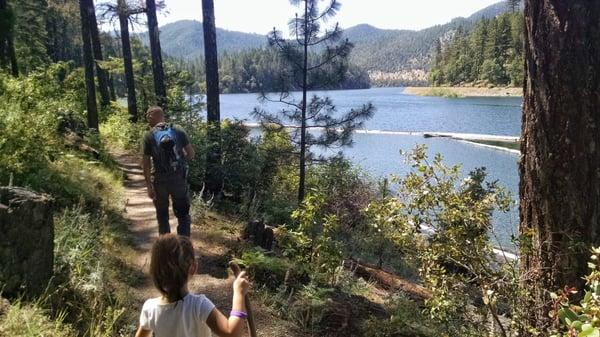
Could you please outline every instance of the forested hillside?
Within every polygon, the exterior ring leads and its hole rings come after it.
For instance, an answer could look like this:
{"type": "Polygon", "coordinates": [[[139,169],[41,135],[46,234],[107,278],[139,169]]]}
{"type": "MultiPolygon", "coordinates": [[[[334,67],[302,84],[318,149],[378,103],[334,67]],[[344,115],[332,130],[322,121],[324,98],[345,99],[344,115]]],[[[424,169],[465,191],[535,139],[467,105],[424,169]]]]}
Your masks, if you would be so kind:
{"type": "Polygon", "coordinates": [[[468,83],[479,83],[497,85],[523,86],[523,40],[524,16],[521,12],[504,14],[492,19],[484,19],[478,22],[472,31],[468,32],[459,28],[447,44],[438,44],[436,54],[429,75],[431,83],[435,85],[458,85],[468,83]]]}
{"type": "MultiPolygon", "coordinates": [[[[202,23],[198,21],[188,20],[182,20],[162,26],[160,30],[163,49],[166,54],[175,58],[192,59],[204,54],[204,40],[202,23]]],[[[219,53],[227,53],[239,51],[247,49],[264,47],[268,44],[265,35],[238,32],[217,28],[217,41],[219,53]]],[[[148,37],[147,32],[139,35],[145,45],[148,45],[148,37]]]]}
{"type": "MultiPolygon", "coordinates": [[[[220,87],[223,93],[266,92],[276,91],[279,85],[281,71],[285,71],[278,52],[270,47],[249,49],[233,53],[223,53],[219,60],[220,87]]],[[[346,68],[345,77],[338,81],[317,87],[313,89],[362,89],[370,87],[369,74],[364,70],[350,63],[346,68]]],[[[204,66],[204,59],[202,56],[191,60],[176,60],[178,68],[185,70],[192,75],[198,83],[202,83],[205,77],[204,66]]],[[[299,85],[293,85],[292,89],[297,90],[299,85]]]]}
{"type": "MultiPolygon", "coordinates": [[[[350,58],[350,64],[369,73],[372,85],[397,85],[401,84],[424,85],[428,80],[427,73],[434,54],[437,41],[449,39],[453,32],[461,28],[465,31],[471,30],[478,21],[485,18],[493,18],[510,10],[505,0],[481,10],[466,18],[457,18],[446,24],[438,25],[418,31],[408,30],[396,30],[380,29],[367,24],[362,24],[345,29],[344,34],[354,45],[350,58]]],[[[193,59],[203,55],[202,23],[195,21],[181,21],[161,27],[161,38],[163,42],[163,50],[167,55],[188,60],[193,59]]],[[[267,45],[266,36],[217,29],[217,37],[220,54],[230,54],[250,48],[261,48],[267,45]]],[[[147,41],[147,34],[142,34],[143,41],[147,41]]],[[[232,58],[247,59],[247,55],[232,58]]]]}

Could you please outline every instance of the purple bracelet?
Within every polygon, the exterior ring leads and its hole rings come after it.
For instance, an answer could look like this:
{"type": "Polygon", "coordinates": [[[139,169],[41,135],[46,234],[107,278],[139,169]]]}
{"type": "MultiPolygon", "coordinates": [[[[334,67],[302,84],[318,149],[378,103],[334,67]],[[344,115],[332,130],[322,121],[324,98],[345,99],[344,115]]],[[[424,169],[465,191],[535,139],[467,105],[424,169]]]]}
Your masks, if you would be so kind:
{"type": "Polygon", "coordinates": [[[230,313],[230,316],[235,317],[237,317],[241,319],[246,319],[247,317],[247,313],[245,312],[234,310],[233,309],[230,313]]]}

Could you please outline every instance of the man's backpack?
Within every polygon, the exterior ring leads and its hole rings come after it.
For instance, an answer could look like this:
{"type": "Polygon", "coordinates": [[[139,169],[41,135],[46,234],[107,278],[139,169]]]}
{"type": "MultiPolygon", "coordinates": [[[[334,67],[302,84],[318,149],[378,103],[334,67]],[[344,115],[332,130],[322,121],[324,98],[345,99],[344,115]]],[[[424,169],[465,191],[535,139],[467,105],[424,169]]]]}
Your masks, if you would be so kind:
{"type": "Polygon", "coordinates": [[[163,174],[176,172],[180,170],[184,167],[184,162],[181,155],[182,149],[178,141],[176,132],[172,125],[163,125],[155,128],[153,131],[153,136],[156,143],[158,157],[156,161],[158,167],[155,167],[155,171],[163,174]]]}

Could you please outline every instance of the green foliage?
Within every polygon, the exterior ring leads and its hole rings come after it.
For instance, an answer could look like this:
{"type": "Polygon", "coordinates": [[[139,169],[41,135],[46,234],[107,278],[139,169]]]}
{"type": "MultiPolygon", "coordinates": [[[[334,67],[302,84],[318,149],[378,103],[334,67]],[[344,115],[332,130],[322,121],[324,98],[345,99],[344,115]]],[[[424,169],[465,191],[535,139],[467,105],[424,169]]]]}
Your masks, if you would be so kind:
{"type": "Polygon", "coordinates": [[[491,315],[497,315],[496,303],[515,301],[517,276],[515,262],[507,261],[497,268],[496,258],[488,238],[491,229],[491,214],[494,209],[503,211],[508,209],[510,199],[495,182],[485,183],[486,174],[483,168],[470,173],[466,179],[460,180],[459,166],[449,167],[443,165],[441,156],[437,155],[430,163],[424,146],[420,146],[408,155],[414,170],[405,177],[394,179],[397,194],[393,196],[387,195],[371,203],[367,209],[374,235],[379,240],[389,240],[402,255],[416,265],[423,283],[432,293],[432,298],[426,301],[427,312],[431,319],[444,324],[449,335],[469,335],[483,321],[487,312],[491,315]],[[468,309],[475,297],[487,297],[485,310],[478,314],[468,309]],[[481,296],[473,295],[472,283],[481,284],[481,296]]]}
{"type": "Polygon", "coordinates": [[[391,316],[383,319],[372,317],[365,322],[362,328],[365,337],[423,337],[444,336],[441,327],[427,317],[423,312],[422,306],[418,303],[405,297],[401,294],[396,294],[385,302],[386,310],[391,316]]]}
{"type": "Polygon", "coordinates": [[[519,12],[505,13],[493,19],[483,19],[475,25],[471,32],[467,33],[463,29],[458,29],[449,43],[438,50],[430,72],[430,83],[437,85],[457,85],[467,83],[479,83],[479,81],[492,85],[509,85],[518,87],[523,85],[523,62],[524,14],[519,12]]]}
{"type": "Polygon", "coordinates": [[[19,67],[21,72],[28,73],[45,66],[49,63],[48,53],[46,43],[47,40],[46,19],[48,8],[48,3],[44,0],[21,0],[12,2],[16,17],[15,22],[15,45],[17,56],[19,60],[19,67]]]}
{"type": "Polygon", "coordinates": [[[273,289],[275,289],[281,285],[284,281],[285,275],[287,271],[291,266],[290,262],[272,255],[267,255],[267,252],[258,248],[257,249],[244,252],[240,258],[235,260],[236,262],[245,266],[249,274],[252,275],[253,279],[261,284],[273,289]]]}
{"type": "MultiPolygon", "coordinates": [[[[285,64],[277,51],[273,48],[255,48],[224,54],[219,60],[220,88],[223,93],[273,92],[280,89],[281,71],[285,69],[285,64]]],[[[343,77],[339,81],[330,83],[316,83],[314,89],[327,89],[331,90],[338,89],[362,89],[370,87],[370,80],[367,71],[350,64],[343,77]]],[[[201,83],[205,82],[204,58],[200,57],[192,60],[180,60],[176,63],[180,69],[184,69],[193,74],[196,82],[201,83]]],[[[300,90],[299,84],[292,84],[291,90],[300,90]]]]}
{"type": "Polygon", "coordinates": [[[593,248],[589,264],[590,271],[586,278],[586,289],[583,297],[579,303],[571,303],[568,297],[579,292],[575,289],[565,288],[563,292],[558,294],[551,292],[551,296],[554,302],[554,310],[549,313],[555,320],[559,328],[552,332],[552,337],[564,337],[577,336],[596,337],[600,336],[600,267],[598,263],[600,256],[600,248],[593,248]]]}
{"type": "Polygon", "coordinates": [[[65,310],[68,314],[68,320],[75,324],[84,336],[112,336],[124,332],[126,304],[122,302],[122,298],[117,298],[114,289],[117,285],[111,270],[110,255],[106,253],[105,246],[112,243],[110,230],[115,228],[106,227],[112,220],[107,214],[93,215],[88,213],[80,206],[66,210],[55,219],[55,281],[54,290],[47,295],[49,304],[56,309],[65,310]]]}
{"type": "Polygon", "coordinates": [[[0,143],[0,151],[3,155],[0,159],[0,181],[6,183],[10,174],[14,175],[17,181],[44,168],[58,153],[61,148],[59,137],[60,117],[68,114],[77,115],[78,104],[64,87],[66,83],[65,74],[69,72],[69,67],[65,64],[56,64],[46,70],[39,71],[21,79],[6,78],[3,82],[2,86],[4,90],[0,92],[0,143]],[[46,99],[49,97],[55,97],[61,99],[46,99]]]}
{"type": "Polygon", "coordinates": [[[141,140],[146,130],[147,126],[141,122],[136,124],[129,121],[129,116],[126,108],[113,103],[112,111],[111,112],[100,125],[100,133],[105,141],[109,144],[116,146],[122,149],[139,151],[140,149],[141,140]]]}
{"type": "Polygon", "coordinates": [[[11,336],[34,337],[43,336],[66,337],[74,337],[78,335],[68,323],[64,322],[65,318],[65,313],[60,313],[54,318],[49,318],[49,312],[43,308],[39,303],[34,303],[28,304],[18,300],[10,304],[6,313],[0,313],[0,335],[5,336],[11,336]]]}
{"type": "Polygon", "coordinates": [[[343,244],[334,237],[339,230],[339,221],[336,215],[324,213],[325,198],[321,195],[309,194],[306,198],[301,207],[292,213],[292,218],[297,222],[292,225],[286,225],[278,229],[277,239],[284,255],[309,273],[312,280],[320,284],[334,285],[337,269],[343,258],[343,244]]]}

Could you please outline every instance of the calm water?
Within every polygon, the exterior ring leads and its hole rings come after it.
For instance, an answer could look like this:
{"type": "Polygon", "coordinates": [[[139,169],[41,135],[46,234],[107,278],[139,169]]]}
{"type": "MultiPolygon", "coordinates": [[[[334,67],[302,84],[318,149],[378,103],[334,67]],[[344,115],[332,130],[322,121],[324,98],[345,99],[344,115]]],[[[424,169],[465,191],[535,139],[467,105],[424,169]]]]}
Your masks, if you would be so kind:
{"type": "MultiPolygon", "coordinates": [[[[423,97],[404,94],[401,88],[376,88],[367,90],[333,91],[327,92],[341,112],[370,101],[378,108],[374,116],[364,127],[369,130],[402,131],[413,131],[417,132],[432,131],[519,136],[521,126],[521,98],[462,98],[456,99],[432,97],[423,97]]],[[[441,152],[447,164],[462,164],[464,174],[478,167],[486,167],[491,180],[497,180],[511,192],[514,200],[518,200],[518,176],[517,165],[518,155],[442,138],[424,138],[420,136],[396,135],[371,133],[355,135],[355,143],[353,147],[344,149],[344,154],[375,177],[405,174],[409,169],[400,155],[400,150],[410,151],[417,144],[427,144],[430,155],[441,152]]],[[[221,94],[221,118],[243,119],[253,121],[250,114],[253,108],[260,105],[255,94],[221,94]]],[[[502,245],[510,246],[510,236],[516,232],[518,221],[518,213],[515,207],[510,213],[494,215],[494,231],[502,245]]],[[[262,105],[265,110],[275,111],[283,106],[273,103],[262,105]]]]}

